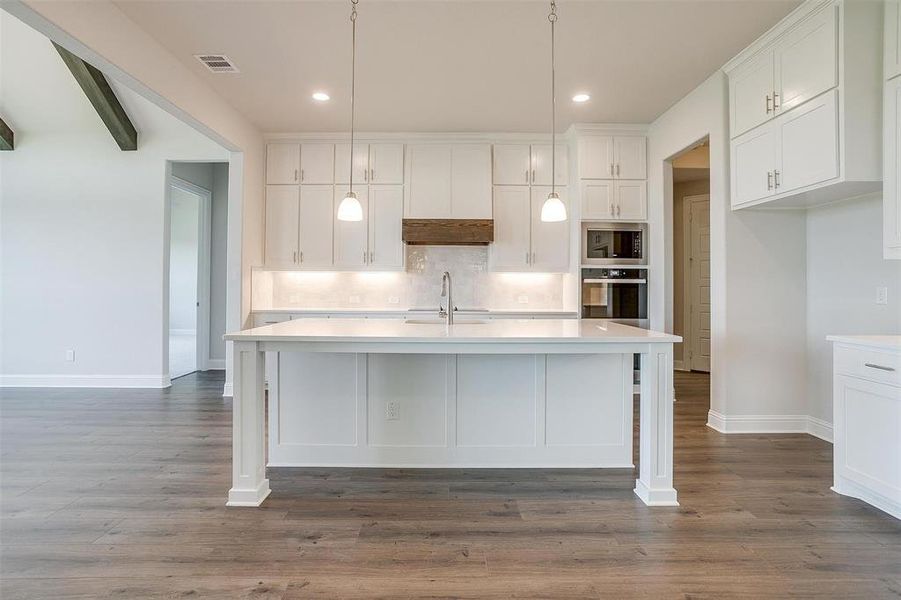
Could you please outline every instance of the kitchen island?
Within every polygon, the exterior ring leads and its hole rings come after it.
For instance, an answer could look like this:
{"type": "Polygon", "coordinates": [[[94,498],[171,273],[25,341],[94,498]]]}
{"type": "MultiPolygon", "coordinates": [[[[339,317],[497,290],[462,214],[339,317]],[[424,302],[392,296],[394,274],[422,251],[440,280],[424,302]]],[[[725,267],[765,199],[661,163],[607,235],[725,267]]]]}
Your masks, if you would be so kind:
{"type": "Polygon", "coordinates": [[[278,323],[226,335],[225,339],[234,342],[233,479],[228,506],[259,506],[270,493],[266,472],[265,379],[269,372],[269,466],[454,467],[569,467],[632,468],[633,354],[640,354],[640,464],[634,492],[648,505],[677,506],[672,470],[673,426],[673,346],[681,337],[601,320],[462,320],[450,326],[436,319],[302,319],[278,323]]]}

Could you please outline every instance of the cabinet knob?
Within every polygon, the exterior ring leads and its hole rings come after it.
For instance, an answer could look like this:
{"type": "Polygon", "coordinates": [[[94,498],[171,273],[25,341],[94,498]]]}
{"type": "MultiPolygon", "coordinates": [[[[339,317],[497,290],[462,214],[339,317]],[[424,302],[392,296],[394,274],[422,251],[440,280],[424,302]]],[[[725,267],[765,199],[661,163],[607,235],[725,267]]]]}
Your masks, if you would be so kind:
{"type": "Polygon", "coordinates": [[[768,171],[767,174],[767,189],[768,191],[773,189],[773,176],[772,172],[768,171]]]}
{"type": "Polygon", "coordinates": [[[766,113],[768,114],[772,112],[771,105],[772,100],[771,99],[769,94],[767,94],[766,97],[766,113]]]}
{"type": "Polygon", "coordinates": [[[298,169],[295,169],[294,172],[294,180],[295,182],[298,181],[298,169]]]}
{"type": "Polygon", "coordinates": [[[526,250],[525,256],[525,260],[526,264],[529,264],[530,262],[530,253],[527,251],[526,250]]]}
{"type": "Polygon", "coordinates": [[[616,163],[616,176],[619,176],[620,174],[620,164],[618,163],[616,163]]]}
{"type": "Polygon", "coordinates": [[[525,179],[526,183],[528,183],[530,178],[530,171],[531,170],[527,169],[525,171],[525,179]]]}
{"type": "Polygon", "coordinates": [[[779,188],[781,184],[779,179],[780,173],[778,170],[774,170],[774,182],[775,188],[779,188]]]}
{"type": "Polygon", "coordinates": [[[779,96],[774,90],[773,95],[773,112],[775,112],[779,107],[778,102],[778,98],[779,96]]]}

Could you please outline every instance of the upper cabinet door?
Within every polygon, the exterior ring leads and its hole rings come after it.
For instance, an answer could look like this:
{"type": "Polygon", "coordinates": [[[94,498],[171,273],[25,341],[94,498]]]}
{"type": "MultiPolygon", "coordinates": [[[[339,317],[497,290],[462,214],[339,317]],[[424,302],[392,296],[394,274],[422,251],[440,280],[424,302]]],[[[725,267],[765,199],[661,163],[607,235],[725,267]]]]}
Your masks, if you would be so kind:
{"type": "Polygon", "coordinates": [[[294,266],[298,259],[299,186],[268,185],[266,192],[265,262],[267,266],[277,267],[294,266]]]}
{"type": "Polygon", "coordinates": [[[646,140],[645,136],[616,136],[614,140],[614,174],[617,179],[646,179],[647,175],[646,140]]]}
{"type": "Polygon", "coordinates": [[[732,141],[731,147],[732,207],[769,197],[775,194],[776,146],[775,127],[767,126],[748,133],[732,141]]]}
{"type": "MultiPolygon", "coordinates": [[[[532,183],[535,185],[551,185],[551,144],[539,144],[531,146],[532,174],[532,183]]],[[[555,184],[558,186],[565,186],[568,182],[568,171],[567,146],[563,144],[556,144],[556,155],[555,184]]]]}
{"type": "Polygon", "coordinates": [[[299,229],[300,243],[299,266],[304,267],[324,267],[333,265],[333,185],[305,185],[300,188],[300,224],[299,229]]]}
{"type": "Polygon", "coordinates": [[[886,0],[884,11],[884,78],[887,80],[901,74],[901,0],[886,0]]]}
{"type": "Polygon", "coordinates": [[[647,190],[645,181],[616,181],[614,189],[614,205],[615,219],[630,221],[642,221],[647,219],[647,190]]]}
{"type": "Polygon", "coordinates": [[[526,144],[494,144],[494,163],[493,182],[497,185],[528,185],[532,178],[532,170],[530,160],[530,146],[526,144]]]}
{"type": "Polygon", "coordinates": [[[613,179],[615,166],[613,136],[586,136],[581,138],[578,145],[579,177],[583,179],[613,179]]]}
{"type": "Polygon", "coordinates": [[[332,184],[334,180],[334,144],[312,143],[301,145],[300,163],[301,167],[300,176],[300,182],[304,184],[332,184]]]}
{"type": "MultiPolygon", "coordinates": [[[[367,183],[369,178],[369,148],[368,144],[359,144],[355,143],[353,155],[354,170],[353,175],[354,184],[360,183],[361,184],[367,183]]],[[[336,144],[335,149],[335,177],[334,182],[339,183],[348,184],[350,175],[350,146],[347,142],[343,144],[336,144]]]]}
{"type": "Polygon", "coordinates": [[[409,218],[451,218],[451,196],[452,146],[443,144],[419,144],[407,146],[407,181],[405,215],[409,218]]]}
{"type": "Polygon", "coordinates": [[[369,203],[369,251],[368,262],[371,267],[382,269],[402,269],[404,265],[404,245],[402,241],[403,199],[403,187],[398,185],[370,186],[369,203]]]}
{"type": "Polygon", "coordinates": [[[363,219],[359,221],[342,221],[337,219],[337,210],[341,201],[347,194],[349,187],[345,185],[335,185],[334,190],[333,214],[334,232],[334,264],[339,267],[354,268],[362,268],[367,264],[368,258],[368,187],[354,185],[353,189],[363,208],[363,219]]]}
{"type": "Polygon", "coordinates": [[[613,200],[614,186],[614,181],[610,180],[602,181],[582,181],[581,184],[581,220],[607,220],[615,217],[615,208],[613,200]]]}
{"type": "Polygon", "coordinates": [[[528,271],[531,260],[531,243],[530,239],[531,225],[530,186],[494,186],[494,242],[490,247],[491,269],[501,271],[528,271]]]}
{"type": "Polygon", "coordinates": [[[901,77],[885,83],[884,108],[884,119],[885,127],[883,212],[884,234],[884,258],[901,258],[901,183],[898,178],[901,173],[901,77]]]}
{"type": "Polygon", "coordinates": [[[384,184],[404,184],[404,145],[392,143],[370,144],[369,151],[369,182],[384,184]]]}
{"type": "Polygon", "coordinates": [[[492,193],[491,144],[462,144],[452,146],[452,194],[450,219],[492,219],[492,193]]]}
{"type": "MultiPolygon", "coordinates": [[[[569,270],[569,242],[570,220],[558,222],[542,222],[540,217],[541,209],[551,190],[550,186],[533,186],[531,190],[531,250],[530,265],[532,270],[547,272],[565,272],[569,270]]],[[[565,205],[569,206],[566,190],[558,188],[558,192],[561,200],[565,205]]]]}
{"type": "Polygon", "coordinates": [[[776,47],[775,58],[776,94],[773,107],[776,113],[781,113],[801,104],[838,85],[837,42],[837,6],[830,4],[786,34],[776,47]]]}
{"type": "Polygon", "coordinates": [[[299,183],[300,155],[300,144],[270,143],[267,147],[267,176],[266,183],[271,184],[290,184],[299,183]]]}
{"type": "Polygon", "coordinates": [[[832,179],[839,175],[839,161],[837,131],[837,93],[833,91],[820,97],[785,115],[776,122],[780,144],[777,148],[781,161],[777,161],[777,171],[774,179],[775,193],[779,194],[832,179]]]}
{"type": "Polygon", "coordinates": [[[730,95],[731,137],[735,137],[773,117],[773,95],[775,87],[774,74],[774,50],[766,50],[746,64],[740,69],[730,75],[730,95]]]}

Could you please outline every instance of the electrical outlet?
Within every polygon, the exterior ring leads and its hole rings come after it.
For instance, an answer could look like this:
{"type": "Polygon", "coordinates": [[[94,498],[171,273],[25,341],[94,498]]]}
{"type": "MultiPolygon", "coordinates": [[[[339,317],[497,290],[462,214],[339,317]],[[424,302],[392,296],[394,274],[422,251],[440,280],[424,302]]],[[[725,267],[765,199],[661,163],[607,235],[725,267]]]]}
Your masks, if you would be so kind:
{"type": "Polygon", "coordinates": [[[70,362],[74,363],[75,361],[75,351],[71,349],[67,350],[66,351],[65,357],[66,362],[70,362]]]}
{"type": "Polygon", "coordinates": [[[388,299],[388,303],[394,305],[399,304],[399,297],[397,296],[390,296],[388,299]]]}
{"type": "Polygon", "coordinates": [[[876,304],[883,305],[888,304],[887,291],[887,287],[882,286],[876,288],[876,304]]]}
{"type": "Polygon", "coordinates": [[[400,405],[398,401],[388,401],[386,404],[386,420],[400,420],[400,405]]]}
{"type": "Polygon", "coordinates": [[[524,295],[519,295],[517,299],[518,303],[523,304],[528,304],[529,301],[528,296],[524,295]]]}

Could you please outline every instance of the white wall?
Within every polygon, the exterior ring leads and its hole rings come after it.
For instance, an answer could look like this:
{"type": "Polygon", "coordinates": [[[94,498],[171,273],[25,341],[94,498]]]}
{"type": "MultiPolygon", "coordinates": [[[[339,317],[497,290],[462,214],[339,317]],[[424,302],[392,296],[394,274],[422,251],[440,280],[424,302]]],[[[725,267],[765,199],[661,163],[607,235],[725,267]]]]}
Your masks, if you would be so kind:
{"type": "Polygon", "coordinates": [[[3,384],[126,385],[157,386],[166,384],[167,350],[164,346],[164,259],[166,214],[167,160],[227,160],[228,151],[123,86],[113,86],[139,133],[139,149],[135,152],[121,152],[48,40],[14,18],[0,12],[0,109],[17,134],[16,150],[0,154],[0,248],[3,260],[0,275],[2,375],[3,384]],[[67,349],[76,350],[76,362],[64,362],[67,349]]]}
{"type": "Polygon", "coordinates": [[[877,194],[863,198],[856,198],[810,210],[807,214],[807,282],[808,412],[812,416],[832,424],[832,344],[825,341],[825,336],[832,334],[901,334],[901,262],[882,259],[882,210],[881,195],[877,194]],[[875,305],[876,287],[888,287],[888,305],[875,305]]]}

